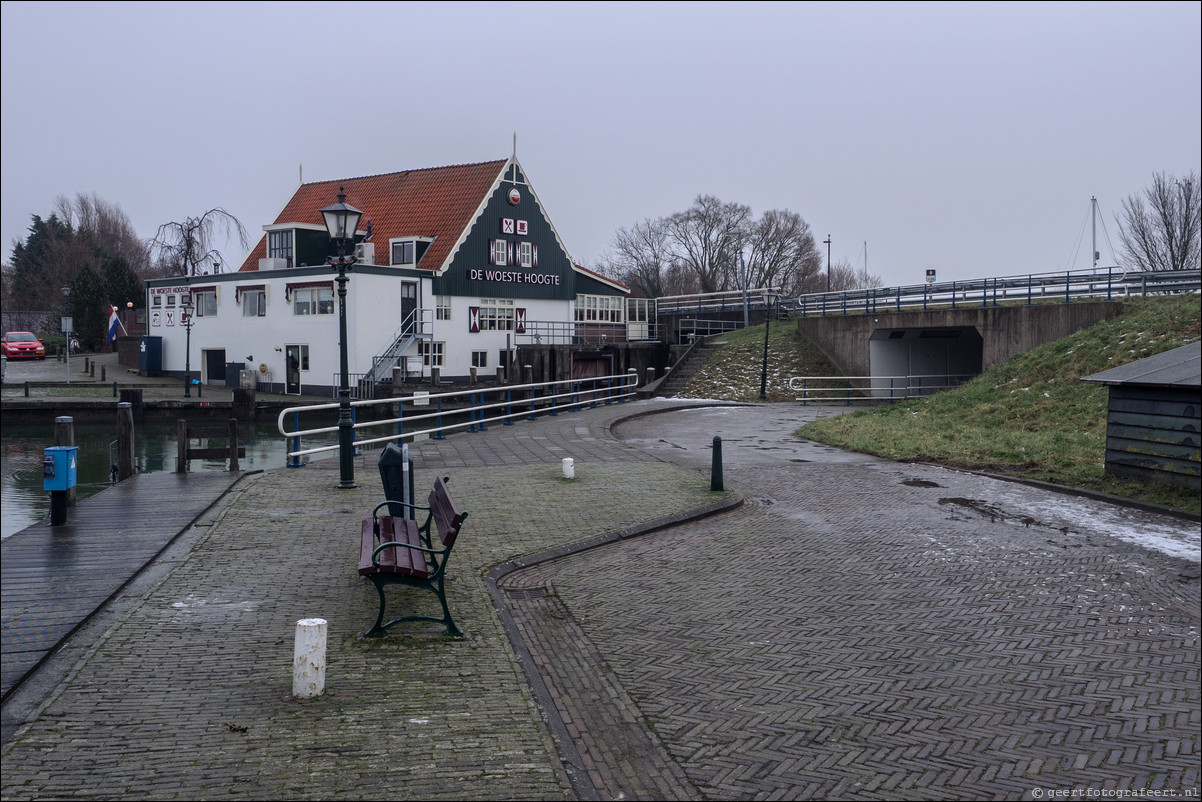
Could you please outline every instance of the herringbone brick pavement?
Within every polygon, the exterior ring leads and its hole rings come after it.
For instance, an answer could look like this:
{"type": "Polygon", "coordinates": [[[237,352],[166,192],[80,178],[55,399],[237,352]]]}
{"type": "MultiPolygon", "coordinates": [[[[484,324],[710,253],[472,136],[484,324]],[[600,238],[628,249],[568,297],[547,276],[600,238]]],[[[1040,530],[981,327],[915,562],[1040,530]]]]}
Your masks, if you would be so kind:
{"type": "Polygon", "coordinates": [[[1092,532],[1041,521],[980,496],[991,481],[936,469],[870,460],[792,463],[783,458],[774,466],[727,471],[749,502],[736,512],[526,569],[502,580],[515,621],[537,653],[554,701],[600,794],[607,797],[740,799],[899,798],[1015,799],[1056,792],[1152,789],[1196,793],[1199,781],[1198,566],[1092,532]]]}

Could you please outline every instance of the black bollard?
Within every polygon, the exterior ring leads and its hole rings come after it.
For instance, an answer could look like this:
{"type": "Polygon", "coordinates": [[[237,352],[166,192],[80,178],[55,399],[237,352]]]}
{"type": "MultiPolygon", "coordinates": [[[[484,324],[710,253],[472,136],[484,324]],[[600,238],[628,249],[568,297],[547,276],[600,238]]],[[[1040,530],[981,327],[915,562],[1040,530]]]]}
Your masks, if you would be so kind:
{"type": "Polygon", "coordinates": [[[61,491],[51,491],[50,522],[52,526],[58,526],[67,523],[68,497],[68,491],[63,490],[61,491]]]}
{"type": "Polygon", "coordinates": [[[724,491],[721,444],[721,438],[716,435],[713,439],[712,458],[711,481],[711,491],[724,491]]]}

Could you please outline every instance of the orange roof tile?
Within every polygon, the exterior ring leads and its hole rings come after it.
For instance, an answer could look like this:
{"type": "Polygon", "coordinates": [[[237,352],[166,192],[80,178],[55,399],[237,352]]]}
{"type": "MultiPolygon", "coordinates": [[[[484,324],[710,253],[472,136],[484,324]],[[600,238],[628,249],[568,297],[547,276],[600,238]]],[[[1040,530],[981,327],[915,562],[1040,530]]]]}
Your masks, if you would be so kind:
{"type": "MultiPolygon", "coordinates": [[[[345,188],[347,203],[364,211],[360,229],[372,222],[373,242],[383,243],[385,259],[389,238],[408,236],[435,237],[418,266],[432,271],[441,268],[509,160],[411,170],[385,174],[302,184],[273,223],[303,223],[325,226],[320,209],[335,202],[339,187],[345,188]]],[[[266,257],[266,238],[264,234],[238,271],[258,270],[258,259],[266,257]]]]}

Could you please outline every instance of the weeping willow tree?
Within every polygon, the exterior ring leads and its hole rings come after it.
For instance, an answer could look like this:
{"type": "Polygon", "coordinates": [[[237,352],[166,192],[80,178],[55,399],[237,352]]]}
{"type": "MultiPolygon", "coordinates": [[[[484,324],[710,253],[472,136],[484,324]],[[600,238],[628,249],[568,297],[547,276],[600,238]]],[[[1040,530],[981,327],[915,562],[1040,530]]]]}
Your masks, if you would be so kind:
{"type": "Polygon", "coordinates": [[[151,245],[159,264],[160,272],[166,276],[193,276],[208,272],[206,266],[213,265],[213,272],[220,272],[220,267],[225,261],[214,244],[218,238],[227,239],[235,237],[244,251],[249,247],[249,234],[237,218],[218,206],[197,217],[190,217],[181,222],[165,223],[159,227],[151,245]]]}

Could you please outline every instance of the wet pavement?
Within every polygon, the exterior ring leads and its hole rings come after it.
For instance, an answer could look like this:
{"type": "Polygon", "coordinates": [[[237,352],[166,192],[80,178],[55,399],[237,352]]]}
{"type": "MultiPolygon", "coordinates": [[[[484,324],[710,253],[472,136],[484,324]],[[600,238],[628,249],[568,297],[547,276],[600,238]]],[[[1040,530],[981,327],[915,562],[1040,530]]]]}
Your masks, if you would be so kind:
{"type": "Polygon", "coordinates": [[[64,649],[61,674],[4,709],[3,798],[345,798],[548,799],[999,798],[1197,794],[1199,778],[1199,576],[1197,524],[967,473],[892,462],[826,448],[792,436],[799,423],[842,408],[783,405],[689,409],[665,402],[637,402],[414,444],[419,485],[449,474],[451,492],[468,512],[448,595],[467,636],[452,640],[418,630],[378,641],[359,635],[375,615],[374,591],[354,576],[357,522],[377,497],[373,465],[358,459],[359,489],[336,492],[336,465],[272,471],[248,483],[180,540],[171,565],[64,649]],[[316,614],[330,621],[329,691],[309,704],[289,699],[292,624],[316,614]],[[708,491],[714,435],[722,438],[726,494],[708,491]],[[576,458],[576,480],[562,478],[561,458],[576,458]]]}

